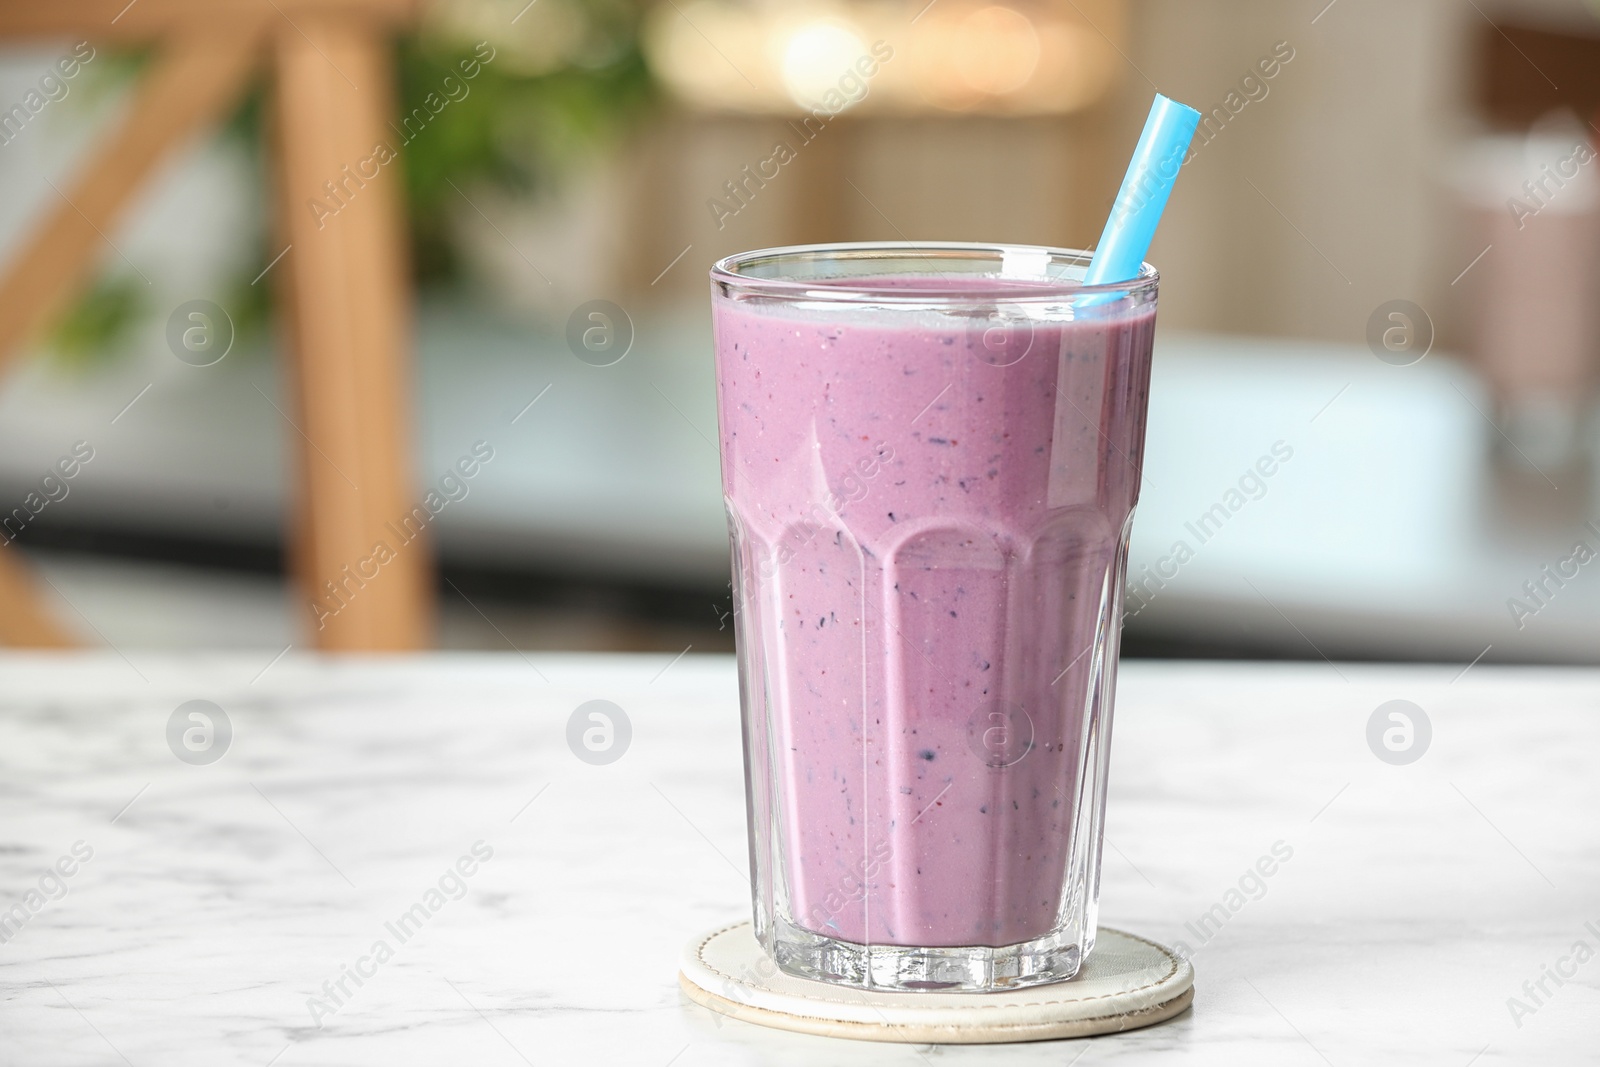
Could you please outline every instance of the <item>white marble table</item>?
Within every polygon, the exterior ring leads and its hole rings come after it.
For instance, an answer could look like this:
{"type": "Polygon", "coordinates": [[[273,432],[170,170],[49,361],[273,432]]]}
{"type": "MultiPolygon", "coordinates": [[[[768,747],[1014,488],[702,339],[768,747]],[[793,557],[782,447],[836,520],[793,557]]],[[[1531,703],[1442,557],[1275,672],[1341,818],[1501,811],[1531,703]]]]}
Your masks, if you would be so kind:
{"type": "Polygon", "coordinates": [[[1102,920],[1194,948],[1199,990],[1193,1011],[1151,1030],[1085,1041],[979,1048],[862,1045],[776,1032],[723,1020],[685,1001],[674,982],[678,949],[690,935],[747,907],[735,676],[729,658],[469,656],[335,662],[233,657],[123,660],[120,656],[0,656],[0,917],[64,857],[66,896],[46,900],[0,943],[0,1062],[8,1064],[634,1064],[650,1067],[738,1064],[1099,1063],[1442,1064],[1575,1063],[1594,1056],[1600,1025],[1600,959],[1561,963],[1579,940],[1600,951],[1600,674],[1577,671],[1403,667],[1129,664],[1117,723],[1102,920]],[[578,703],[601,697],[625,708],[634,728],[629,750],[610,766],[585,765],[566,747],[565,722],[578,703]],[[1391,767],[1367,749],[1366,720],[1382,701],[1413,700],[1431,717],[1433,741],[1419,762],[1391,767]],[[192,698],[217,702],[234,726],[229,751],[210,766],[179,762],[164,735],[171,711],[192,698]],[[493,853],[402,942],[387,929],[478,842],[493,853]],[[1229,890],[1276,844],[1292,851],[1259,895],[1230,913],[1229,890]],[[1516,1020],[1506,1004],[1549,965],[1576,974],[1516,1020]],[[357,963],[369,974],[331,1014],[315,1019],[307,1001],[357,963]],[[1192,929],[1217,904],[1225,918],[1202,944],[1192,929]],[[380,964],[367,955],[380,938],[394,949],[380,964]]]}

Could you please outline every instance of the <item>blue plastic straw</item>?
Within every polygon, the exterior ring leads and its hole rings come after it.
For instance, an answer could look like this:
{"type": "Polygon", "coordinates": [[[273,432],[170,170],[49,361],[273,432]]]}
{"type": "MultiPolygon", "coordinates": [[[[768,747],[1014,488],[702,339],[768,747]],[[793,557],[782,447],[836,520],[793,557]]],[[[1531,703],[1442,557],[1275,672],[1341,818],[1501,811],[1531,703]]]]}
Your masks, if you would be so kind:
{"type": "Polygon", "coordinates": [[[1119,283],[1137,277],[1198,124],[1201,113],[1158,93],[1084,280],[1086,285],[1119,283]]]}

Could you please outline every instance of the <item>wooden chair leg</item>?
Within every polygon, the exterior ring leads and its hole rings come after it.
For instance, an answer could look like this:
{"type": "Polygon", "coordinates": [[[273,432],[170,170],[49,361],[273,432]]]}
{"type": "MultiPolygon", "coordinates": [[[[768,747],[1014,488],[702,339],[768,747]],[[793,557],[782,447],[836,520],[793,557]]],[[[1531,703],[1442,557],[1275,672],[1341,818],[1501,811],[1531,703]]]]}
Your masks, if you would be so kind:
{"type": "Polygon", "coordinates": [[[432,565],[427,524],[410,518],[422,499],[411,480],[407,274],[398,137],[389,124],[393,111],[393,76],[388,45],[376,23],[333,11],[321,15],[306,11],[275,37],[273,91],[280,233],[291,248],[278,270],[289,347],[301,490],[293,552],[299,583],[295,606],[319,647],[328,650],[403,650],[425,646],[431,629],[432,565]]]}
{"type": "Polygon", "coordinates": [[[16,549],[0,549],[0,644],[13,647],[40,648],[59,648],[76,646],[77,640],[61,626],[44,606],[40,595],[16,549]]]}
{"type": "MultiPolygon", "coordinates": [[[[224,114],[237,99],[250,74],[259,40],[248,20],[223,32],[190,32],[174,40],[139,87],[123,124],[80,165],[74,178],[51,196],[42,213],[42,222],[0,275],[0,367],[58,313],[98,260],[110,253],[103,234],[114,231],[124,208],[173,149],[224,114]]],[[[19,559],[0,556],[0,644],[36,647],[63,647],[78,643],[55,622],[19,559]]]]}

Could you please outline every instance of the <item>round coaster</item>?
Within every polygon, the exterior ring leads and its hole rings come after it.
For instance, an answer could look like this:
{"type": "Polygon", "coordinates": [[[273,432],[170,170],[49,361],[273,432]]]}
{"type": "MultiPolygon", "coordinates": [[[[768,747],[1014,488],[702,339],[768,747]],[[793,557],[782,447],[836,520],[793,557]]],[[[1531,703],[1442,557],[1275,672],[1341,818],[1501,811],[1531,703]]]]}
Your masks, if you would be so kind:
{"type": "Polygon", "coordinates": [[[780,971],[754,937],[749,920],[716,928],[686,946],[679,981],[689,999],[735,1019],[797,1032],[863,1040],[925,1044],[1004,1043],[1080,1037],[1135,1029],[1169,1019],[1185,1010],[1192,1001],[1194,972],[1190,963],[1153,941],[1101,926],[1092,952],[1077,976],[1070,981],[996,993],[937,993],[875,992],[796,978],[780,971]]]}

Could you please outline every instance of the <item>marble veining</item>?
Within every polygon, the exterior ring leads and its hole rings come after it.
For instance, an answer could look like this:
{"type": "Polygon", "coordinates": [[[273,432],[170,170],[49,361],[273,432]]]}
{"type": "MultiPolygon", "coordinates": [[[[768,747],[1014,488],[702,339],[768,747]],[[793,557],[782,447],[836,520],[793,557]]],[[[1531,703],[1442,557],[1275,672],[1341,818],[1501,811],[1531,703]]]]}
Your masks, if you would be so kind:
{"type": "Polygon", "coordinates": [[[1195,1009],[1160,1027],[1116,1037],[1009,1047],[894,1047],[792,1035],[728,1021],[688,1002],[676,988],[676,958],[688,937],[749,909],[735,671],[728,657],[455,655],[336,661],[258,656],[0,655],[0,925],[0,1064],[609,1064],[655,1067],[735,1064],[1102,1063],[1445,1064],[1576,1063],[1593,1056],[1600,1025],[1600,957],[1575,963],[1578,941],[1600,954],[1600,673],[1554,670],[1430,667],[1126,663],[1117,707],[1101,919],[1190,950],[1198,973],[1195,1009]],[[1409,766],[1388,766],[1367,749],[1366,721],[1379,704],[1400,697],[1424,708],[1434,729],[1428,753],[1409,766]],[[168,716],[194,698],[222,706],[234,728],[227,754],[209,766],[182,763],[167,745],[168,716]],[[590,766],[567,748],[567,717],[590,699],[613,700],[631,719],[632,742],[615,763],[590,766]]]}

